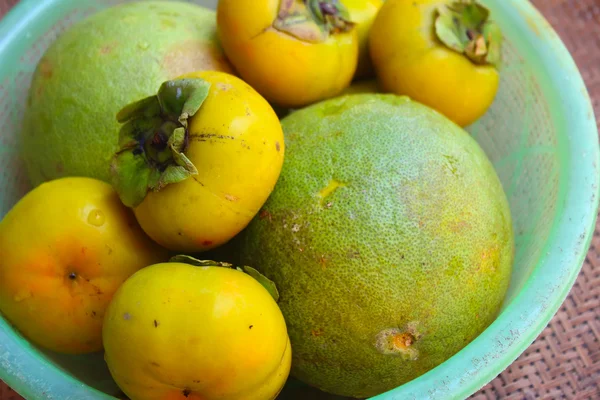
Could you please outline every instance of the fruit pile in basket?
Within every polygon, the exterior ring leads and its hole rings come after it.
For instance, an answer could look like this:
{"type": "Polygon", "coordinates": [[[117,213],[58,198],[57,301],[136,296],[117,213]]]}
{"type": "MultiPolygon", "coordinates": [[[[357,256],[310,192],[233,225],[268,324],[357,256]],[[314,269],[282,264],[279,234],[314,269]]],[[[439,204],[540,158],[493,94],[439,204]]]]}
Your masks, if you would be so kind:
{"type": "Polygon", "coordinates": [[[496,317],[509,284],[514,242],[508,203],[495,171],[483,151],[463,128],[485,115],[497,93],[502,35],[488,10],[474,0],[220,0],[216,12],[186,3],[152,1],[111,7],[86,19],[60,35],[40,60],[30,89],[23,132],[23,156],[33,188],[0,222],[0,310],[32,343],[55,352],[78,354],[101,351],[116,383],[130,399],[275,399],[290,375],[327,393],[360,398],[377,395],[416,378],[451,357],[484,330],[496,317]]]}

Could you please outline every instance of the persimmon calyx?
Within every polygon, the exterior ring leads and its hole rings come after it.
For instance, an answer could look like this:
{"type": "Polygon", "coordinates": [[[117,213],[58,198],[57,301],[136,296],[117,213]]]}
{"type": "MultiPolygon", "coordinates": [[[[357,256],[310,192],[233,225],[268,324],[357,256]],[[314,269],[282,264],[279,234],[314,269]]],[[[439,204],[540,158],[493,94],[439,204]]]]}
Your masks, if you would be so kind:
{"type": "Polygon", "coordinates": [[[159,191],[167,185],[180,182],[199,172],[185,154],[189,141],[188,120],[198,112],[209,93],[210,83],[200,78],[168,80],[162,84],[157,94],[127,105],[117,114],[117,119],[122,125],[119,134],[119,149],[112,158],[110,168],[112,183],[124,205],[134,208],[143,201],[149,191],[159,191]]]}
{"type": "Polygon", "coordinates": [[[281,0],[278,14],[273,24],[274,28],[280,31],[288,34],[300,40],[310,42],[317,43],[326,41],[329,36],[350,31],[355,25],[350,19],[348,9],[338,0],[281,0]]]}
{"type": "Polygon", "coordinates": [[[468,57],[474,63],[480,65],[497,65],[501,58],[502,33],[499,27],[490,17],[490,11],[475,0],[458,0],[446,5],[438,6],[435,22],[435,31],[438,39],[449,48],[468,57]]]}

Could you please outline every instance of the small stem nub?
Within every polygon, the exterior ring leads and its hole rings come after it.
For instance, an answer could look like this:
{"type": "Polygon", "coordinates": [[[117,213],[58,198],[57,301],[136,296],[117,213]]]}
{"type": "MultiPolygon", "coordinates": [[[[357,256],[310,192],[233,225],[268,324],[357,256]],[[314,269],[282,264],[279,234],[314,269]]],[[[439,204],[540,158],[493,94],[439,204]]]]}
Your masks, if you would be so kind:
{"type": "Polygon", "coordinates": [[[500,62],[501,54],[502,34],[497,24],[491,20],[489,10],[474,0],[458,0],[438,7],[435,23],[435,30],[438,39],[449,48],[466,56],[474,63],[480,65],[496,65],[500,62]]]}
{"type": "Polygon", "coordinates": [[[157,94],[133,103],[123,108],[117,115],[117,119],[122,125],[119,136],[119,149],[112,159],[111,166],[112,183],[124,204],[129,207],[135,207],[141,203],[149,191],[159,191],[167,185],[180,182],[197,173],[196,166],[184,155],[189,143],[188,120],[199,110],[210,90],[210,84],[202,79],[181,79],[164,82],[161,86],[157,94]]]}

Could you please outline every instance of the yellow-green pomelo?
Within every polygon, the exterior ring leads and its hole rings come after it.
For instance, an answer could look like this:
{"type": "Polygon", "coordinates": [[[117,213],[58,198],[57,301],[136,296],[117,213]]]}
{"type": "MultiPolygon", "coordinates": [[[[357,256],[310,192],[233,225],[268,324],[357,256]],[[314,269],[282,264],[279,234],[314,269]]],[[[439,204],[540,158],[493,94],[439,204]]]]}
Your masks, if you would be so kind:
{"type": "Polygon", "coordinates": [[[262,272],[276,283],[294,352],[292,372],[295,377],[327,392],[354,397],[373,396],[398,386],[422,374],[449,358],[482,332],[496,317],[508,289],[513,259],[513,235],[509,207],[499,179],[484,152],[468,133],[440,114],[405,97],[377,94],[357,94],[332,99],[292,113],[282,121],[286,137],[286,158],[279,182],[262,210],[236,242],[243,262],[260,267],[262,272]]]}
{"type": "Polygon", "coordinates": [[[36,185],[48,180],[66,176],[86,176],[109,181],[109,160],[118,147],[119,126],[115,116],[121,108],[134,101],[155,94],[161,83],[187,72],[199,70],[217,70],[232,72],[219,46],[216,37],[216,17],[213,11],[189,3],[160,1],[143,1],[108,8],[76,24],[59,37],[46,52],[37,67],[29,93],[23,136],[23,155],[31,182],[36,185]]]}

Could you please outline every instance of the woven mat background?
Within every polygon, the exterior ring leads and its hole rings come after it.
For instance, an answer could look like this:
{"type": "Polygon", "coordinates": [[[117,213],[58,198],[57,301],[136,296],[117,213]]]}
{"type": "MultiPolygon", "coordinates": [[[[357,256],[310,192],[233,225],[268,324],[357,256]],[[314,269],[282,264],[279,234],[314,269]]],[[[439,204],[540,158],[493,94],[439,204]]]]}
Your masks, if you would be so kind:
{"type": "MultiPolygon", "coordinates": [[[[471,398],[475,400],[505,399],[509,400],[534,399],[559,399],[600,400],[600,227],[599,223],[581,273],[567,300],[547,327],[533,344],[504,372],[471,398]]],[[[600,122],[600,0],[532,0],[561,36],[575,59],[587,84],[596,112],[600,122]]],[[[0,381],[0,400],[21,400],[22,398],[0,381]]],[[[0,0],[0,18],[4,15],[18,0],[0,0]]]]}

